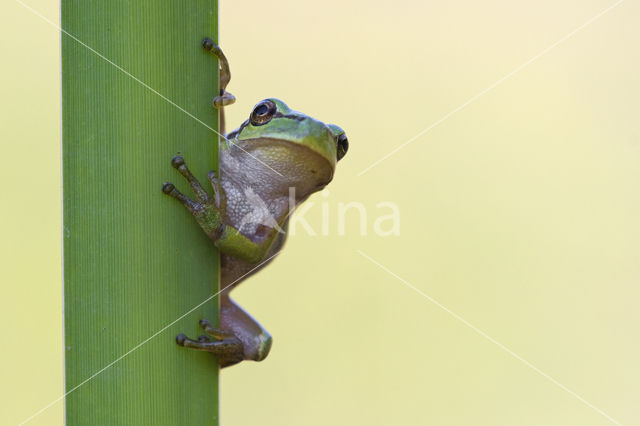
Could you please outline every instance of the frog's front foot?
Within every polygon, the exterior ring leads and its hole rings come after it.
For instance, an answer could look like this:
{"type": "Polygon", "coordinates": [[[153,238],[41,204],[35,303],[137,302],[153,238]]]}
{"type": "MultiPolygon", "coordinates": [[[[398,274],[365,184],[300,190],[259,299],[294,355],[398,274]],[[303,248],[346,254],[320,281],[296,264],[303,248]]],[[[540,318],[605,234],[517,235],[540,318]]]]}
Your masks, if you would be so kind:
{"type": "Polygon", "coordinates": [[[226,367],[237,363],[243,360],[243,346],[240,340],[232,333],[214,328],[208,320],[202,319],[199,323],[206,333],[216,339],[212,341],[209,337],[202,335],[196,340],[191,339],[183,334],[179,334],[176,338],[177,345],[198,350],[210,352],[217,356],[219,362],[221,367],[226,367]]]}
{"type": "Polygon", "coordinates": [[[234,95],[226,91],[226,87],[231,77],[228,61],[225,56],[220,47],[214,43],[211,39],[207,37],[202,41],[202,45],[205,50],[211,53],[219,59],[220,69],[219,87],[220,91],[219,95],[214,98],[213,105],[216,108],[220,108],[234,103],[236,99],[234,95]]]}
{"type": "Polygon", "coordinates": [[[182,156],[174,156],[171,162],[172,166],[179,171],[182,176],[187,180],[194,193],[196,200],[192,200],[183,194],[171,183],[167,182],[163,184],[162,191],[166,194],[180,201],[192,214],[202,229],[212,240],[217,241],[223,232],[224,226],[222,222],[221,207],[222,192],[218,180],[214,171],[209,172],[208,178],[213,188],[214,195],[213,200],[187,167],[182,156]]]}

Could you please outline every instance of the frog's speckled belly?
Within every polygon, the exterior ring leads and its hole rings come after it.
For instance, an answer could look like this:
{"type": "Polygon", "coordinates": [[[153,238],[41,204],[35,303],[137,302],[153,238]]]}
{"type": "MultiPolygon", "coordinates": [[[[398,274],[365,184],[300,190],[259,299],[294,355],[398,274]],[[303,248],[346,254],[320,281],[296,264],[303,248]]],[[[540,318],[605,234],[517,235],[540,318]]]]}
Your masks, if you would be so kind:
{"type": "MultiPolygon", "coordinates": [[[[279,234],[274,241],[265,258],[270,260],[255,264],[248,263],[228,255],[221,254],[221,278],[220,289],[226,294],[241,282],[247,278],[260,270],[270,263],[276,256],[273,256],[282,249],[286,239],[286,234],[279,234]]],[[[285,225],[284,230],[288,229],[285,225]]]]}

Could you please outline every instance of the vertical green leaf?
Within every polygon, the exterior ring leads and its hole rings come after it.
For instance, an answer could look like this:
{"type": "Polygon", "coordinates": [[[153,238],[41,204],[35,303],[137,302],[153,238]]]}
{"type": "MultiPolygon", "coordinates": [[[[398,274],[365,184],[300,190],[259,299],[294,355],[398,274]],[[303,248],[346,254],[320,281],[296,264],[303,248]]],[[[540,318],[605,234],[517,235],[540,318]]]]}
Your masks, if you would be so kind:
{"type": "Polygon", "coordinates": [[[217,129],[217,117],[210,103],[217,90],[217,61],[199,45],[205,35],[217,40],[217,0],[176,1],[62,0],[62,44],[65,360],[67,425],[218,425],[218,368],[210,354],[187,350],[175,345],[175,335],[181,332],[198,336],[198,318],[217,319],[217,298],[212,299],[185,315],[217,292],[219,268],[217,251],[183,207],[160,191],[163,182],[169,180],[188,191],[169,161],[173,155],[181,152],[196,175],[206,182],[206,172],[217,165],[217,135],[206,126],[217,129]]]}

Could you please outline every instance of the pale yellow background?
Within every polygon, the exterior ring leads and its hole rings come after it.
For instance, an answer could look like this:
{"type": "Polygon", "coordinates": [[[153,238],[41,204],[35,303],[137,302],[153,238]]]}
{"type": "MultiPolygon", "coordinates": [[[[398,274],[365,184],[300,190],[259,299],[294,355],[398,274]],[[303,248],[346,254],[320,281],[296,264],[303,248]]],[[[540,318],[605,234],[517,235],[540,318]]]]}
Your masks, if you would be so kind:
{"type": "MultiPolygon", "coordinates": [[[[259,99],[276,95],[294,108],[346,128],[352,146],[325,198],[318,196],[306,217],[319,234],[323,202],[329,210],[329,236],[297,233],[276,263],[235,291],[236,298],[276,336],[271,356],[262,364],[246,363],[221,373],[221,425],[614,425],[594,406],[624,425],[640,424],[640,316],[638,308],[640,269],[640,50],[639,5],[627,0],[363,175],[358,173],[614,3],[610,1],[349,1],[221,1],[221,40],[234,74],[229,89],[239,100],[229,111],[230,125],[239,125],[259,99]],[[380,201],[394,201],[401,210],[401,236],[381,238],[371,232],[380,201]],[[345,236],[337,236],[337,205],[356,200],[367,206],[367,236],[359,235],[357,215],[352,211],[345,236]],[[490,337],[494,343],[359,254],[359,249],[490,337]],[[560,387],[497,345],[496,341],[559,383],[560,387]]],[[[0,362],[0,424],[17,424],[60,396],[63,388],[60,222],[59,32],[13,0],[5,0],[0,7],[0,93],[2,238],[0,243],[2,351],[0,362]]],[[[59,401],[28,425],[62,425],[62,405],[59,401]]],[[[37,11],[57,22],[59,5],[54,1],[28,0],[37,11]]]]}

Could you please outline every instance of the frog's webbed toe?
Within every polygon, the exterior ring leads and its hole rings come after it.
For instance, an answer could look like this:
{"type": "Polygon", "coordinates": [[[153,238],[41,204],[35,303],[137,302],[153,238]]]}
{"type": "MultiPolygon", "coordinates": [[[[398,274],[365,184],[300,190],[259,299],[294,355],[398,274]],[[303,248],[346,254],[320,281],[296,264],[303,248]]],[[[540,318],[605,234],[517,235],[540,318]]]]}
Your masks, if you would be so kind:
{"type": "Polygon", "coordinates": [[[197,340],[191,339],[183,334],[176,335],[176,343],[180,346],[197,350],[210,352],[217,356],[221,367],[226,367],[237,363],[243,360],[243,346],[240,340],[232,333],[226,331],[213,328],[207,320],[201,320],[200,325],[214,340],[204,335],[199,336],[197,340]]]}

